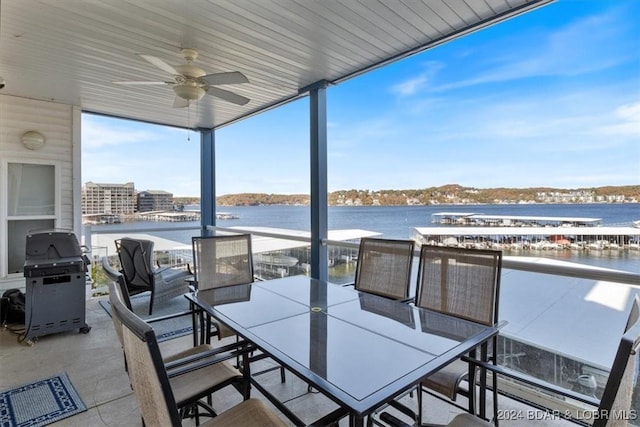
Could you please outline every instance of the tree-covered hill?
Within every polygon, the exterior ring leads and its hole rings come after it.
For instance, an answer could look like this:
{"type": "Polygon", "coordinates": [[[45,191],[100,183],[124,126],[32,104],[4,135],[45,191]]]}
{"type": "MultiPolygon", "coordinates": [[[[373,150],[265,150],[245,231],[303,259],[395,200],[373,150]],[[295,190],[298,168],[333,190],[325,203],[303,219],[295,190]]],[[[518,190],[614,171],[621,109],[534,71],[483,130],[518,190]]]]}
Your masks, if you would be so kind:
{"type": "MultiPolygon", "coordinates": [[[[329,204],[334,206],[415,205],[455,204],[529,203],[621,203],[640,202],[640,185],[596,187],[592,188],[562,189],[544,187],[536,188],[494,188],[484,189],[472,187],[466,187],[456,184],[418,189],[392,190],[378,190],[356,189],[333,191],[328,196],[329,204]]],[[[290,194],[241,193],[219,196],[216,203],[220,206],[242,206],[284,204],[293,205],[309,205],[309,195],[301,194],[290,194]]],[[[188,198],[192,203],[194,198],[188,198]]]]}

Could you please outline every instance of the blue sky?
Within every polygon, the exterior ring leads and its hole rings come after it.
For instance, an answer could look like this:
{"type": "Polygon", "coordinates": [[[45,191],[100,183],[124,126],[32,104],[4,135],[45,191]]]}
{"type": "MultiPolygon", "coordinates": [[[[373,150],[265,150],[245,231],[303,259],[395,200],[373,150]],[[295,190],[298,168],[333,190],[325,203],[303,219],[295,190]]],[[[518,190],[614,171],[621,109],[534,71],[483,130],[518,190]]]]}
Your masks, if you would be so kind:
{"type": "MultiPolygon", "coordinates": [[[[328,89],[328,189],[399,189],[422,188],[453,183],[481,188],[541,186],[563,188],[640,184],[640,0],[561,0],[543,8],[438,47],[328,89]]],[[[84,114],[82,126],[83,152],[82,180],[103,183],[134,182],[138,190],[168,190],[176,196],[199,196],[199,135],[192,132],[84,114]],[[139,165],[144,157],[148,166],[139,165]]],[[[308,99],[304,99],[216,131],[217,195],[254,192],[290,194],[309,193],[308,99]]]]}

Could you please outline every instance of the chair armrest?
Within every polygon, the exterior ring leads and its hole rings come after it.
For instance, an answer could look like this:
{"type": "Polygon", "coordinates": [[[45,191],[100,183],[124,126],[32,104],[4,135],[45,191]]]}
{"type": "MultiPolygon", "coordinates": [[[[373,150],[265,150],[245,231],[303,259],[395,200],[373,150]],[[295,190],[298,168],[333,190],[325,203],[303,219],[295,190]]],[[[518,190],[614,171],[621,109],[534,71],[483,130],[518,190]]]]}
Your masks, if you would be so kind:
{"type": "Polygon", "coordinates": [[[157,267],[153,269],[153,273],[156,274],[160,274],[166,271],[171,269],[175,269],[186,266],[185,273],[185,275],[190,275],[192,274],[189,263],[182,263],[180,264],[175,264],[163,266],[159,265],[159,263],[157,267]]]}
{"type": "Polygon", "coordinates": [[[474,365],[499,375],[519,381],[531,386],[535,387],[588,404],[597,407],[599,406],[600,402],[599,400],[573,391],[556,385],[539,379],[524,373],[512,370],[499,365],[495,365],[491,363],[485,362],[463,355],[461,359],[474,365]]]}
{"type": "Polygon", "coordinates": [[[380,420],[384,421],[386,423],[390,426],[397,427],[411,427],[411,425],[407,423],[406,423],[393,415],[386,412],[382,412],[380,415],[380,420]]]}
{"type": "Polygon", "coordinates": [[[246,341],[241,341],[230,344],[207,351],[202,352],[169,362],[165,365],[169,378],[173,377],[197,370],[204,367],[219,363],[226,360],[235,359],[237,356],[244,355],[256,350],[254,345],[246,341]]]}
{"type": "Polygon", "coordinates": [[[164,266],[157,260],[156,261],[156,266],[154,270],[161,269],[169,268],[173,268],[185,266],[187,267],[187,271],[191,274],[192,274],[189,263],[182,263],[172,264],[164,266]]]}
{"type": "Polygon", "coordinates": [[[183,316],[190,315],[194,312],[191,310],[187,310],[189,311],[184,311],[170,314],[162,316],[155,317],[147,319],[143,319],[148,323],[151,323],[170,319],[177,318],[183,316]]]}

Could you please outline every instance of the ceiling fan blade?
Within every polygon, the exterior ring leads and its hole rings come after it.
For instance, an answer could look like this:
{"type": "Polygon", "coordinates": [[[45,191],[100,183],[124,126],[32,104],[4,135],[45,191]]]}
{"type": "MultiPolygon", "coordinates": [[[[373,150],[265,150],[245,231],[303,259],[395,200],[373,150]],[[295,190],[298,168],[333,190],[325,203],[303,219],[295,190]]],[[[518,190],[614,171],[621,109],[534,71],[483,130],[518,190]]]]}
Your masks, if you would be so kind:
{"type": "Polygon", "coordinates": [[[161,59],[150,55],[139,54],[140,57],[153,65],[170,74],[175,75],[179,74],[174,67],[168,64],[161,59]]]}
{"type": "Polygon", "coordinates": [[[174,99],[173,108],[184,108],[189,106],[189,100],[184,99],[177,96],[174,99]]]}
{"type": "Polygon", "coordinates": [[[244,105],[248,103],[250,99],[232,92],[215,87],[210,87],[206,90],[208,94],[216,97],[231,103],[239,105],[244,105]]]}
{"type": "Polygon", "coordinates": [[[211,85],[239,84],[244,83],[248,83],[249,81],[245,75],[237,71],[232,72],[226,72],[209,74],[200,78],[211,85]]]}
{"type": "Polygon", "coordinates": [[[114,83],[112,84],[129,85],[157,85],[172,84],[175,82],[155,81],[116,81],[111,83],[114,83]]]}

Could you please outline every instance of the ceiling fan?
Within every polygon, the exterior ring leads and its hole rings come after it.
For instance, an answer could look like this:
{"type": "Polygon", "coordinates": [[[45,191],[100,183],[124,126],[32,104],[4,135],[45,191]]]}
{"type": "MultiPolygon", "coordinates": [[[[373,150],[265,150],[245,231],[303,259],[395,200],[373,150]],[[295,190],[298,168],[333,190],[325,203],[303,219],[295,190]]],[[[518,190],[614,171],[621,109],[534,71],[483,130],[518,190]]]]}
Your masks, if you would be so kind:
{"type": "Polygon", "coordinates": [[[239,71],[208,74],[201,68],[193,64],[199,54],[195,49],[183,48],[181,53],[187,63],[173,66],[161,59],[154,56],[139,54],[140,57],[160,69],[172,75],[173,80],[167,81],[120,81],[112,83],[128,85],[166,85],[171,86],[176,96],[172,107],[177,108],[189,107],[190,101],[200,100],[204,95],[208,94],[234,104],[245,105],[250,99],[227,90],[215,87],[219,85],[249,83],[247,77],[239,71]]]}

